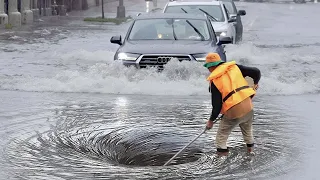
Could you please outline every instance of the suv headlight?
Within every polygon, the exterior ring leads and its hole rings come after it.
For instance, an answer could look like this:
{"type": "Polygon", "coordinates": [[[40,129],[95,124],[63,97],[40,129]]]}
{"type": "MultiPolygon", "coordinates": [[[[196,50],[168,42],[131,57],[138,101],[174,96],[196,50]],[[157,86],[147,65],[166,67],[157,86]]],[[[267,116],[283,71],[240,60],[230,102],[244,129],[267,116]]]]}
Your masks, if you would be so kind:
{"type": "Polygon", "coordinates": [[[207,54],[203,53],[201,54],[194,54],[193,57],[199,62],[205,62],[207,54]]]}
{"type": "Polygon", "coordinates": [[[227,34],[227,32],[221,32],[219,36],[226,36],[227,34]]]}
{"type": "Polygon", "coordinates": [[[120,52],[117,56],[118,61],[119,60],[134,61],[138,60],[137,59],[140,55],[141,54],[126,53],[121,52],[121,54],[120,52]]]}
{"type": "Polygon", "coordinates": [[[215,33],[217,37],[222,36],[226,36],[227,34],[227,32],[225,31],[221,32],[217,32],[215,33]]]}

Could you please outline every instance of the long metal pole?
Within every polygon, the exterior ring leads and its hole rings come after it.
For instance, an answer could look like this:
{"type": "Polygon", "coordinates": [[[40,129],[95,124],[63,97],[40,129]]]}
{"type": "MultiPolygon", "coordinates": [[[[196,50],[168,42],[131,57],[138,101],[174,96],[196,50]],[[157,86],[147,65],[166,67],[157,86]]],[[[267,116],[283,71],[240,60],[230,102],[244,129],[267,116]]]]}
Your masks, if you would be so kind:
{"type": "Polygon", "coordinates": [[[166,166],[168,164],[177,156],[191,144],[199,138],[202,134],[206,132],[207,129],[204,129],[203,131],[190,142],[185,146],[177,153],[162,166],[166,166]]]}
{"type": "MultiPolygon", "coordinates": [[[[168,164],[177,156],[191,144],[196,140],[204,133],[206,132],[207,128],[206,126],[205,129],[197,136],[190,142],[185,146],[177,153],[162,166],[166,166],[168,164]]],[[[216,121],[213,122],[214,125],[218,120],[222,119],[223,115],[218,118],[214,120],[216,121]]]]}

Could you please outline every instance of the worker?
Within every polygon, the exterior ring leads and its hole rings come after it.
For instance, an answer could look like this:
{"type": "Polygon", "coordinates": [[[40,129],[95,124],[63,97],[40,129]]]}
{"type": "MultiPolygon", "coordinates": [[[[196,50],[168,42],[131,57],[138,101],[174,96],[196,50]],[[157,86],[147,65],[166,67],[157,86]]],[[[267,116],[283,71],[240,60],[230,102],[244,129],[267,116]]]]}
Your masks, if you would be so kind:
{"type": "Polygon", "coordinates": [[[204,66],[209,69],[210,74],[207,79],[210,83],[209,90],[211,91],[212,111],[211,116],[206,124],[206,129],[212,129],[214,120],[219,116],[220,112],[223,116],[220,122],[217,133],[215,142],[216,142],[218,156],[227,156],[229,151],[227,144],[227,140],[233,129],[239,125],[247,148],[247,153],[254,154],[253,150],[254,142],[252,125],[254,116],[252,97],[255,95],[258,88],[258,84],[261,77],[260,70],[257,68],[236,64],[236,61],[226,62],[222,61],[218,53],[207,53],[206,60],[204,66]],[[253,86],[249,86],[245,78],[248,76],[253,79],[254,84],[253,86]]]}

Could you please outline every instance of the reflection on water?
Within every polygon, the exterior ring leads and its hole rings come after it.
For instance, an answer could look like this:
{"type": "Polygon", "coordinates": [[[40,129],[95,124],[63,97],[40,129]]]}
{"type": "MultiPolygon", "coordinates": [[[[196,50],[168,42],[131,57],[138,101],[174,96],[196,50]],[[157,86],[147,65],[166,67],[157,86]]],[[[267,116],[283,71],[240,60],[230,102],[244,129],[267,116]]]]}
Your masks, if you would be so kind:
{"type": "Polygon", "coordinates": [[[43,103],[35,103],[29,113],[18,109],[11,117],[13,123],[8,123],[0,129],[1,135],[9,128],[12,133],[21,134],[11,139],[6,146],[2,161],[13,176],[20,177],[27,179],[41,177],[51,178],[55,177],[79,179],[88,178],[130,178],[134,176],[138,178],[165,178],[190,177],[197,178],[210,177],[218,179],[229,179],[251,177],[270,178],[291,170],[297,166],[291,156],[298,157],[300,150],[295,146],[292,128],[299,130],[295,126],[296,120],[281,111],[280,106],[275,107],[272,103],[265,104],[267,97],[256,97],[256,109],[254,126],[256,143],[256,156],[252,157],[246,154],[239,127],[232,134],[229,140],[231,152],[228,158],[217,158],[214,152],[214,138],[218,125],[202,136],[185,151],[174,160],[170,166],[162,167],[164,163],[189,142],[201,131],[210,112],[210,101],[200,98],[189,97],[179,98],[160,96],[124,96],[80,95],[68,95],[69,103],[61,103],[57,99],[67,99],[58,94],[50,97],[46,96],[47,112],[37,113],[37,111],[43,103]],[[49,117],[51,126],[45,126],[44,113],[49,117]],[[36,127],[42,124],[43,128],[38,128],[36,133],[27,126],[32,125],[36,127]],[[156,101],[161,98],[161,102],[156,101]],[[291,127],[290,131],[287,127],[291,127]]]}

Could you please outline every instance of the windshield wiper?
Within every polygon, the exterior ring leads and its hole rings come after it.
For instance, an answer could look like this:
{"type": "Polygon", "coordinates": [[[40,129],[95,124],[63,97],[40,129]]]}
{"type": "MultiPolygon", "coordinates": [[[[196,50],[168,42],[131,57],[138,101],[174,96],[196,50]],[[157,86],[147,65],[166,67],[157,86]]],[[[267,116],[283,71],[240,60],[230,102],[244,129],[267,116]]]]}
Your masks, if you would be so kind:
{"type": "Polygon", "coordinates": [[[172,22],[173,34],[174,40],[177,40],[177,37],[175,32],[173,23],[172,22]]]}
{"type": "Polygon", "coordinates": [[[203,41],[206,39],[204,37],[194,25],[189,22],[189,20],[186,20],[186,21],[195,31],[201,38],[202,42],[203,41]]]}
{"type": "Polygon", "coordinates": [[[218,20],[207,12],[200,8],[199,9],[199,10],[206,14],[208,16],[215,21],[219,21],[218,20]]]}
{"type": "MultiPolygon", "coordinates": [[[[204,37],[195,26],[191,23],[189,22],[191,21],[187,20],[186,21],[195,31],[201,38],[202,42],[203,41],[206,39],[204,37]]],[[[183,8],[180,9],[186,13],[188,12],[183,8]]]]}
{"type": "Polygon", "coordinates": [[[180,9],[186,13],[189,13],[183,8],[180,9]]]}

